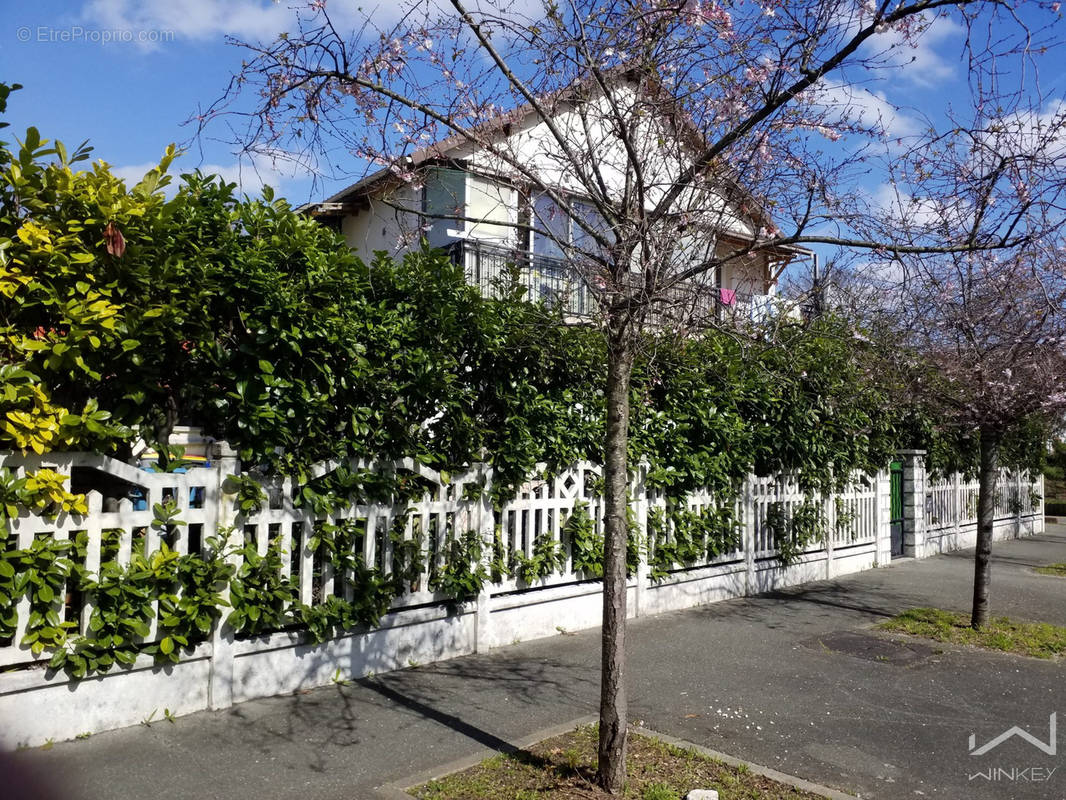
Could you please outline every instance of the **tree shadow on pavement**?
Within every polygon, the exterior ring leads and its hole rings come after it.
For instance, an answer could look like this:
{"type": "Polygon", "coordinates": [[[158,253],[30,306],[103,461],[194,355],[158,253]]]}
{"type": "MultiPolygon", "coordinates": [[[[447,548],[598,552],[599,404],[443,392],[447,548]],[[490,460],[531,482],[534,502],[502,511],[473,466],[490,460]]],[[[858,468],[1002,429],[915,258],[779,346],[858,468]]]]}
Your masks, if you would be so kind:
{"type": "Polygon", "coordinates": [[[499,733],[501,725],[500,700],[505,697],[511,719],[529,720],[538,716],[534,710],[565,709],[571,717],[576,709],[585,710],[596,697],[598,673],[590,675],[578,662],[499,654],[462,658],[296,692],[287,696],[239,704],[224,715],[228,724],[214,731],[220,748],[238,737],[246,747],[267,756],[280,750],[291,752],[294,744],[311,771],[325,772],[339,752],[358,745],[387,744],[388,740],[403,740],[407,734],[424,738],[426,725],[446,728],[435,736],[457,734],[485,747],[507,754],[517,748],[499,733]]]}

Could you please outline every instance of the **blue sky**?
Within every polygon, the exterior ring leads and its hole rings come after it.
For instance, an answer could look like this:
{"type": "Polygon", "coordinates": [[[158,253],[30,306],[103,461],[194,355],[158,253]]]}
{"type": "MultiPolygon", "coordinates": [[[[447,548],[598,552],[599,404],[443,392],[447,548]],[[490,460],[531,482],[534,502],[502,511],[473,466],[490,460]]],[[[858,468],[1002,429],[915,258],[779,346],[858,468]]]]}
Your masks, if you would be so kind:
{"type": "MultiPolygon", "coordinates": [[[[25,87],[11,96],[6,119],[12,126],[3,132],[5,140],[20,137],[26,127],[34,124],[47,139],[58,138],[69,146],[89,138],[94,158],[104,159],[128,178],[146,170],[170,142],[187,143],[196,131],[184,121],[222,94],[232,73],[240,68],[241,52],[224,41],[224,30],[243,36],[273,37],[290,17],[286,7],[271,2],[178,0],[159,2],[41,0],[31,3],[2,0],[4,22],[0,31],[0,81],[21,83],[25,87]],[[101,41],[116,31],[129,31],[134,41],[101,41]]],[[[240,163],[227,144],[203,139],[189,143],[190,150],[175,166],[181,172],[200,167],[241,183],[243,190],[255,193],[263,181],[278,186],[294,204],[322,197],[328,187],[313,190],[310,180],[277,175],[269,164],[240,163]]]]}
{"type": "MultiPolygon", "coordinates": [[[[225,42],[226,33],[245,39],[270,41],[295,18],[285,0],[85,0],[39,0],[29,3],[0,0],[5,7],[0,32],[0,80],[21,83],[26,87],[11,97],[4,139],[19,136],[26,126],[35,125],[46,138],[59,138],[69,146],[89,138],[95,157],[109,162],[124,178],[138,178],[160,155],[168,142],[186,143],[190,150],[176,165],[180,172],[199,167],[239,182],[244,191],[255,194],[263,182],[273,185],[295,204],[322,198],[341,186],[336,182],[314,185],[307,175],[280,174],[271,163],[240,161],[222,141],[193,140],[194,127],[182,123],[222,94],[232,74],[239,69],[243,51],[225,42]]],[[[965,67],[961,60],[962,29],[957,22],[938,19],[917,48],[903,47],[899,52],[900,67],[889,81],[854,88],[831,82],[825,89],[871,120],[879,115],[891,134],[903,135],[921,128],[920,114],[937,115],[965,84],[965,67]]],[[[1057,53],[1042,78],[1046,87],[1063,79],[1063,65],[1057,53]]],[[[383,2],[378,19],[384,24],[395,8],[383,2]]],[[[334,0],[329,5],[335,16],[344,4],[334,0]]],[[[871,193],[886,188],[872,185],[871,193]]]]}

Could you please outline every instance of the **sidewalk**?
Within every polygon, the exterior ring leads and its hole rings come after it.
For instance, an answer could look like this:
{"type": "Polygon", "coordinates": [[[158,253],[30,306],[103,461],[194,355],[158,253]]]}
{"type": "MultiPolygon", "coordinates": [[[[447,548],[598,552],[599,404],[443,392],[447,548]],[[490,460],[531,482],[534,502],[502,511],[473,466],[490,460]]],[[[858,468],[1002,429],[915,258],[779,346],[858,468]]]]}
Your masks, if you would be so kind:
{"type": "MultiPolygon", "coordinates": [[[[1047,742],[1050,713],[1066,711],[1064,664],[949,647],[943,649],[881,645],[858,633],[885,617],[918,604],[968,610],[972,588],[972,552],[962,552],[808,585],[798,589],[639,620],[628,627],[631,718],[655,730],[826,785],[871,798],[1060,798],[1066,796],[1066,748],[1051,757],[1016,736],[982,757],[968,755],[971,732],[980,746],[1016,724],[1047,742]],[[1044,770],[1013,781],[1004,777],[1032,766],[1044,770]],[[993,768],[995,780],[970,775],[993,768]],[[1049,782],[1032,782],[1053,768],[1049,782]]],[[[107,733],[17,755],[22,764],[66,781],[66,797],[90,800],[133,800],[141,798],[371,798],[375,787],[490,748],[498,749],[539,730],[596,712],[598,697],[599,631],[594,630],[506,647],[496,651],[284,697],[249,702],[223,712],[208,712],[107,733]]],[[[1066,561],[1066,526],[1059,525],[1038,538],[995,544],[992,589],[993,614],[1066,624],[1066,579],[1036,575],[1031,566],[1066,561]]]]}

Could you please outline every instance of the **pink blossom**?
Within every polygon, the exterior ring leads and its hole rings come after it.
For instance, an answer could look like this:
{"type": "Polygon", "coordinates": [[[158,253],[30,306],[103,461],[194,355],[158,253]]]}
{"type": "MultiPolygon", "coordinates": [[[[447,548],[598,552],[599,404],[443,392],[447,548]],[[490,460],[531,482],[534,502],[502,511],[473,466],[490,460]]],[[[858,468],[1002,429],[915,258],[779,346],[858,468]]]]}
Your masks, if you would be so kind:
{"type": "Polygon", "coordinates": [[[727,10],[716,2],[705,3],[701,0],[686,0],[682,10],[688,23],[696,27],[700,27],[705,23],[718,25],[720,38],[729,39],[733,37],[734,33],[731,15],[727,10]]]}
{"type": "Polygon", "coordinates": [[[755,84],[760,84],[766,81],[770,74],[770,70],[768,66],[764,64],[757,67],[748,67],[745,71],[745,80],[750,83],[755,84]]]}

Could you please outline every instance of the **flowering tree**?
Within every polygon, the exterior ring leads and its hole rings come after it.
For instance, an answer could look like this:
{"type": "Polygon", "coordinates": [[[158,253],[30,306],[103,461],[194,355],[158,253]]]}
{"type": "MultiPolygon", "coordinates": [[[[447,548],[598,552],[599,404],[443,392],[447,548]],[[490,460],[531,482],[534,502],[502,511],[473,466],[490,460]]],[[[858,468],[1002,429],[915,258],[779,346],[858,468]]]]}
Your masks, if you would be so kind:
{"type": "MultiPolygon", "coordinates": [[[[390,20],[329,9],[319,0],[299,12],[292,31],[267,44],[243,43],[251,55],[227,93],[203,118],[246,119],[236,138],[249,150],[314,160],[323,170],[355,163],[390,170],[392,193],[377,199],[406,213],[417,236],[425,206],[415,188],[425,177],[424,167],[445,158],[531,200],[529,213],[493,223],[549,237],[595,298],[607,346],[605,477],[606,526],[599,782],[613,793],[624,785],[626,710],[624,646],[627,465],[631,372],[642,326],[666,319],[681,327],[707,322],[703,298],[725,269],[778,268],[809,243],[883,254],[953,254],[1017,248],[1040,238],[1054,223],[1047,185],[1062,177],[1038,153],[1046,144],[1018,132],[995,133],[999,118],[1042,112],[1050,89],[1032,81],[1041,50],[1053,46],[1057,3],[1019,13],[1005,3],[962,0],[753,0],[636,0],[545,2],[407,0],[390,20]],[[864,85],[880,74],[896,74],[944,14],[952,17],[970,73],[968,102],[899,132],[890,130],[893,108],[864,85]],[[875,187],[889,181],[979,224],[931,226],[885,214],[875,187]],[[1014,137],[1016,149],[1035,153],[1022,182],[1015,170],[974,155],[992,138],[1014,137]],[[970,206],[955,199],[963,185],[973,187],[970,206]]],[[[470,225],[484,221],[457,202],[442,212],[470,225]]]]}
{"type": "Polygon", "coordinates": [[[938,416],[945,428],[979,441],[978,530],[971,625],[980,629],[989,621],[990,561],[999,462],[1006,438],[1038,420],[1043,430],[1050,430],[1066,407],[1066,269],[1062,259],[1063,239],[1049,236],[1044,242],[1008,252],[959,253],[948,256],[901,256],[890,264],[880,264],[860,282],[865,291],[848,293],[857,313],[873,325],[892,331],[880,341],[892,343],[886,354],[903,379],[903,389],[938,416]]]}

